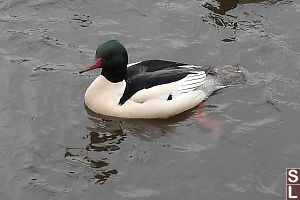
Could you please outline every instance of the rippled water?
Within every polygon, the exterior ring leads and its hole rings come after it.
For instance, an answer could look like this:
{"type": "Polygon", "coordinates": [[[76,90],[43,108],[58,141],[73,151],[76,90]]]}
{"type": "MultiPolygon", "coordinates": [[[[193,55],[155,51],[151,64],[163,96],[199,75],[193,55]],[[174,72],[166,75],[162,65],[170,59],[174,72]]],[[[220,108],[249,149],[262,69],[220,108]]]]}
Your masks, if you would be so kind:
{"type": "Polygon", "coordinates": [[[0,2],[0,122],[0,199],[114,199],[223,199],[285,199],[285,167],[300,167],[300,137],[299,133],[300,91],[299,75],[300,69],[300,3],[296,0],[247,0],[141,1],[129,0],[125,1],[57,0],[8,0],[0,2]],[[119,39],[128,49],[130,63],[147,59],[164,59],[200,65],[217,65],[238,64],[243,66],[248,80],[247,84],[217,92],[206,101],[204,110],[211,118],[223,121],[220,130],[212,132],[202,128],[195,118],[196,108],[166,120],[129,120],[95,115],[86,110],[83,100],[85,90],[100,71],[79,75],[78,71],[86,67],[91,60],[98,45],[110,39],[119,39]]]}

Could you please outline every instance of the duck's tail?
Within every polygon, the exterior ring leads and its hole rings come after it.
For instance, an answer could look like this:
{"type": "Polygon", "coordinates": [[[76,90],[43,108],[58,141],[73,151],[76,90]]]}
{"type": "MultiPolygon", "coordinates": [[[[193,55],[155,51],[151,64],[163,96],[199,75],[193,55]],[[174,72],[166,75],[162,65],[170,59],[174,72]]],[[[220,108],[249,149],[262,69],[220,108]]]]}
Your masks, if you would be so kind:
{"type": "Polygon", "coordinates": [[[217,77],[217,79],[220,85],[220,87],[225,87],[234,85],[239,84],[245,83],[245,80],[246,82],[245,76],[238,65],[232,66],[234,65],[228,65],[224,66],[220,66],[212,68],[212,70],[208,73],[217,77]]]}

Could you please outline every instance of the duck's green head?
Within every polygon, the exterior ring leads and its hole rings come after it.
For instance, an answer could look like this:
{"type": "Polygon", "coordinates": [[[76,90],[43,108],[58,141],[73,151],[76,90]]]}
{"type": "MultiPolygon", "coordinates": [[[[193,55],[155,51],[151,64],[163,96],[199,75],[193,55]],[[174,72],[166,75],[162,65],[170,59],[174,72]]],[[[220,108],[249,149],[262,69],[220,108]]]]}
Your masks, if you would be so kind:
{"type": "Polygon", "coordinates": [[[98,46],[95,57],[95,62],[89,67],[80,72],[81,73],[98,68],[102,68],[102,70],[101,74],[107,79],[112,82],[119,82],[123,80],[126,74],[126,72],[128,61],[128,57],[127,52],[124,46],[119,42],[115,40],[110,40],[98,46]]]}

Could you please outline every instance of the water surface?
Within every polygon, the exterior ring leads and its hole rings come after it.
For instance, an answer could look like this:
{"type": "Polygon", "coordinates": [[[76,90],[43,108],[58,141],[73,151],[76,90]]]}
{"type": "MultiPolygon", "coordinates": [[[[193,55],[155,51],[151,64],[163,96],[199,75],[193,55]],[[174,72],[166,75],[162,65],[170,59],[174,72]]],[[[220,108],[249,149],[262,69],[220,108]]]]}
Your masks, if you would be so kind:
{"type": "Polygon", "coordinates": [[[0,2],[0,145],[0,200],[29,199],[165,199],[223,199],[263,199],[285,199],[285,167],[300,167],[300,137],[299,133],[300,89],[299,77],[300,67],[300,3],[295,0],[248,0],[140,1],[130,0],[124,1],[56,0],[9,0],[0,2]],[[128,50],[130,63],[147,59],[164,59],[199,65],[218,65],[237,64],[243,67],[247,75],[247,84],[221,90],[210,97],[205,104],[204,111],[212,118],[222,121],[221,130],[209,131],[200,126],[195,118],[196,108],[166,120],[131,120],[95,115],[86,110],[83,100],[85,90],[98,75],[99,71],[79,75],[78,71],[90,64],[98,45],[110,39],[116,39],[122,42],[128,50]]]}

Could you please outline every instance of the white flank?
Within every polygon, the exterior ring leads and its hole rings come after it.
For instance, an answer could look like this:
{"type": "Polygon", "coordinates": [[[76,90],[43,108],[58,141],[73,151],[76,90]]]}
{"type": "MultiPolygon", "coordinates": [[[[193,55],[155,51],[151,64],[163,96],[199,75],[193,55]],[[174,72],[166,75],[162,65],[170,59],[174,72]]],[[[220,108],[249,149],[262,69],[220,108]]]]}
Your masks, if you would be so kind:
{"type": "Polygon", "coordinates": [[[202,90],[198,90],[198,87],[203,84],[206,76],[204,71],[200,71],[194,74],[191,74],[184,78],[178,81],[166,84],[159,85],[148,89],[141,90],[134,95],[122,105],[118,105],[126,86],[126,82],[124,81],[117,83],[110,83],[105,77],[101,75],[94,80],[87,90],[85,96],[85,103],[93,112],[111,116],[129,118],[166,118],[178,114],[191,108],[197,105],[204,99],[206,95],[202,90]],[[167,100],[170,93],[172,96],[172,100],[167,100]]]}

